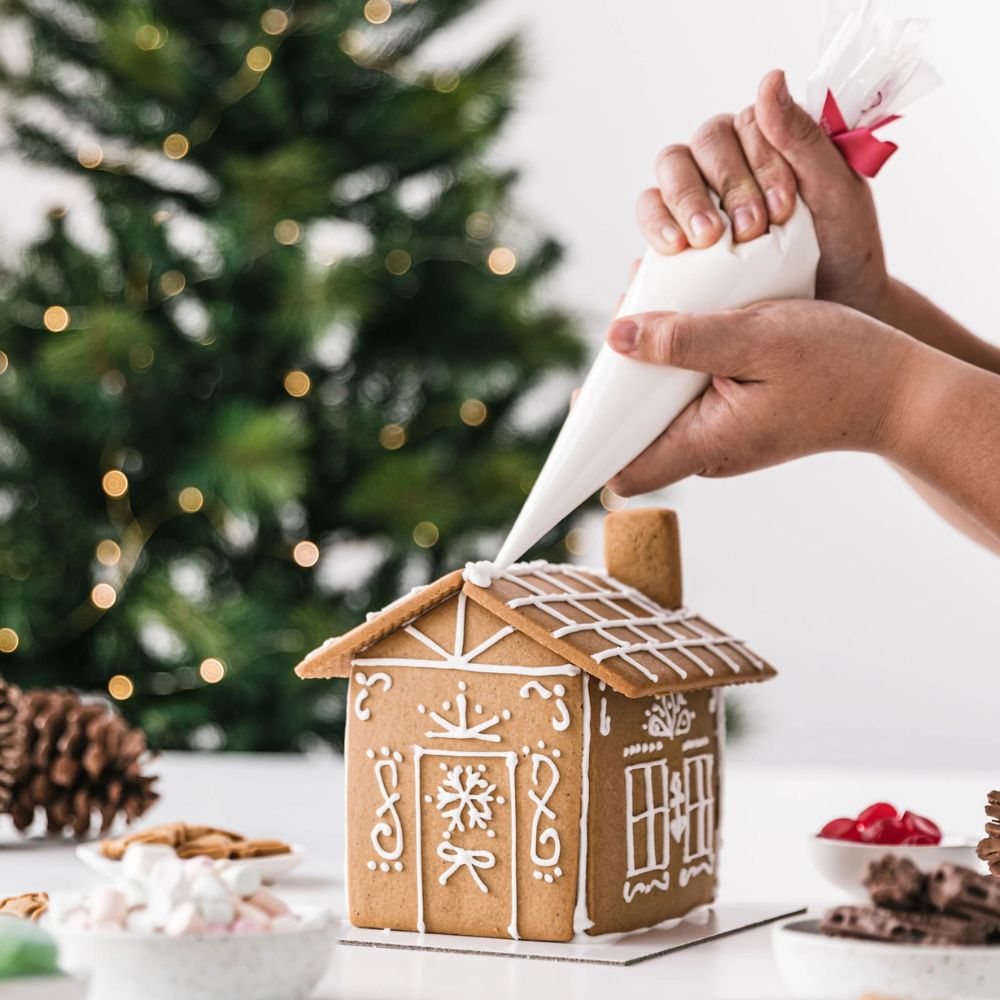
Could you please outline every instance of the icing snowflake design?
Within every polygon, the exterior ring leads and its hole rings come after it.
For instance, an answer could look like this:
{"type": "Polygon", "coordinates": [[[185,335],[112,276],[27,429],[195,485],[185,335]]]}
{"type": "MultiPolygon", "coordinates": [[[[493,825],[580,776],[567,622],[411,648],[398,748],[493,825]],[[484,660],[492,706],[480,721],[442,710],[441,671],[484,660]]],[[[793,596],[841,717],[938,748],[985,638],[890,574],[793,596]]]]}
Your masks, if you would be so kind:
{"type": "Polygon", "coordinates": [[[485,829],[493,816],[491,804],[494,800],[495,784],[489,784],[480,772],[471,766],[457,765],[447,773],[437,791],[437,808],[449,823],[448,830],[465,832],[467,824],[469,829],[485,829]]]}
{"type": "Polygon", "coordinates": [[[657,695],[653,700],[650,708],[645,711],[647,722],[641,726],[650,736],[671,739],[688,734],[691,730],[696,713],[688,707],[684,694],[657,695]]]}

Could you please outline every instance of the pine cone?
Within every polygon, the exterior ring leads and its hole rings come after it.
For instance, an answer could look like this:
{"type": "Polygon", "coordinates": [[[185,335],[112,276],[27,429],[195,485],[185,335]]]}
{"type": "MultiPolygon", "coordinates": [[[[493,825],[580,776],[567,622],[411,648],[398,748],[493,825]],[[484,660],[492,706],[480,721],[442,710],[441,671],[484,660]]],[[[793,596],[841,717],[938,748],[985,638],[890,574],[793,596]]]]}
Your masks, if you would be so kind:
{"type": "Polygon", "coordinates": [[[19,688],[6,682],[0,677],[0,815],[8,811],[13,797],[13,790],[16,778],[25,750],[25,730],[18,717],[18,707],[22,696],[19,688]]]}
{"type": "Polygon", "coordinates": [[[150,760],[143,731],[133,728],[105,702],[85,702],[72,692],[36,690],[22,694],[17,718],[26,732],[26,747],[15,779],[9,811],[16,828],[23,831],[33,823],[37,808],[45,811],[49,834],[60,834],[68,829],[78,838],[90,833],[95,814],[99,815],[101,833],[106,832],[120,812],[131,824],[159,797],[152,787],[157,778],[143,774],[143,767],[150,760]]]}

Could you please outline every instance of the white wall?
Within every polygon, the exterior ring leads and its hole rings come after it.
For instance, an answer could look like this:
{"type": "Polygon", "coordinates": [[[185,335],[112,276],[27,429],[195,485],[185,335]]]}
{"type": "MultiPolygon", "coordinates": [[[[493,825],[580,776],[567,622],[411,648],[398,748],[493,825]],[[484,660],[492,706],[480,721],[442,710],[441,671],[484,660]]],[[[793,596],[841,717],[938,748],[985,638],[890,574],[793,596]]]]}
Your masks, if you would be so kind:
{"type": "MultiPolygon", "coordinates": [[[[755,759],[964,765],[997,758],[1000,742],[996,716],[1000,686],[1000,560],[978,549],[936,518],[883,463],[866,455],[828,455],[733,480],[685,482],[662,499],[681,512],[688,602],[747,639],[780,668],[780,679],[742,697],[756,731],[737,753],[755,759]]],[[[553,293],[581,313],[595,341],[624,285],[628,262],[642,251],[632,217],[633,198],[650,182],[653,156],[664,143],[685,140],[704,117],[750,104],[760,75],[774,66],[784,67],[798,93],[816,58],[825,5],[817,0],[650,0],[563,2],[498,0],[486,14],[458,27],[435,54],[458,52],[508,26],[523,25],[529,49],[529,82],[497,158],[522,168],[521,202],[567,244],[567,259],[553,293]]],[[[1000,7],[967,0],[930,0],[901,8],[932,19],[927,49],[945,83],[891,129],[901,150],[875,183],[891,268],[985,336],[1000,341],[996,301],[996,236],[1000,223],[995,165],[1000,143],[996,120],[995,53],[1000,7]]],[[[600,559],[599,537],[583,559],[600,559]]]]}
{"type": "MultiPolygon", "coordinates": [[[[756,729],[739,753],[756,759],[930,764],[996,760],[1000,736],[996,721],[1000,691],[1000,560],[977,549],[935,518],[884,465],[869,456],[822,456],[735,480],[686,482],[665,498],[682,513],[688,602],[746,638],[782,670],[780,679],[743,697],[756,729]]],[[[652,159],[661,144],[686,138],[703,117],[749,104],[762,72],[784,65],[794,86],[802,83],[814,60],[824,5],[814,0],[575,0],[495,0],[491,6],[434,43],[431,59],[467,53],[508,27],[523,26],[529,48],[529,81],[496,159],[523,169],[522,205],[567,245],[567,261],[550,291],[580,314],[595,342],[624,283],[628,262],[642,251],[631,216],[634,197],[651,180],[652,159]]],[[[1000,7],[969,0],[928,0],[908,6],[933,18],[928,48],[946,83],[891,129],[902,149],[876,182],[891,268],[985,335],[1000,340],[993,247],[1000,224],[994,165],[1000,146],[995,110],[995,53],[1000,7]]],[[[27,233],[38,211],[58,201],[85,202],[81,190],[0,164],[0,233],[27,233]]],[[[588,558],[599,559],[597,539],[588,558]]]]}

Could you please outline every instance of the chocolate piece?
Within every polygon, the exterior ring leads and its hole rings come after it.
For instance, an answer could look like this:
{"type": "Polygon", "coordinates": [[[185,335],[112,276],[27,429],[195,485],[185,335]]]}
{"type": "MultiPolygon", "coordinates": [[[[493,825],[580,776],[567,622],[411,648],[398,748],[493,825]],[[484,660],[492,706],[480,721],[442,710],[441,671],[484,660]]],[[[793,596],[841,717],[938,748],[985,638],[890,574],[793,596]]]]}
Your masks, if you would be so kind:
{"type": "Polygon", "coordinates": [[[930,913],[908,913],[879,907],[846,905],[833,908],[822,918],[821,931],[827,935],[897,943],[929,945],[971,945],[986,943],[988,930],[981,924],[956,917],[930,913]]]}
{"type": "Polygon", "coordinates": [[[862,884],[868,891],[873,903],[879,906],[895,910],[917,911],[927,909],[925,891],[927,878],[912,861],[907,858],[890,854],[869,862],[862,884]]]}
{"type": "Polygon", "coordinates": [[[932,906],[941,911],[979,922],[994,931],[1000,929],[1000,886],[995,879],[952,864],[942,864],[929,875],[927,893],[932,906]]]}

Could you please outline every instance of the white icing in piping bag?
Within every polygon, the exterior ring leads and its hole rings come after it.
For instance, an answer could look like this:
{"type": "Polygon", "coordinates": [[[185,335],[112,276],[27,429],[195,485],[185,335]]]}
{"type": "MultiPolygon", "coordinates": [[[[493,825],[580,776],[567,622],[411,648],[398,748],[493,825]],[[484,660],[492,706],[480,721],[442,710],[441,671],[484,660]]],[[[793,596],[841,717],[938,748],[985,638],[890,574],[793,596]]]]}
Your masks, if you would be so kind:
{"type": "MultiPolygon", "coordinates": [[[[604,344],[599,353],[536,482],[494,563],[469,564],[465,578],[486,587],[551,529],[643,451],[710,382],[708,375],[639,361],[620,355],[604,344]]],[[[772,226],[767,234],[748,243],[734,244],[728,219],[724,236],[713,246],[666,257],[648,249],[619,310],[618,317],[650,311],[710,312],[741,308],[758,301],[775,298],[813,298],[819,250],[809,209],[799,199],[791,218],[783,226],[772,226]]]]}

